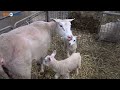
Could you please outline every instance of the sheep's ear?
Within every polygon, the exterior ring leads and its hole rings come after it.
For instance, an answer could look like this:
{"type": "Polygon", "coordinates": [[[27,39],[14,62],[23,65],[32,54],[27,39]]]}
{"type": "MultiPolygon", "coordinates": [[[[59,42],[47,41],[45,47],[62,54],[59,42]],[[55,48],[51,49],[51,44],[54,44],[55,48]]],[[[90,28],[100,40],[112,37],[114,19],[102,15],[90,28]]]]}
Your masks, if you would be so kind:
{"type": "Polygon", "coordinates": [[[56,19],[52,18],[50,19],[56,22],[58,22],[58,21],[57,17],[56,19]]]}
{"type": "Polygon", "coordinates": [[[56,55],[56,51],[55,49],[51,55],[52,56],[54,57],[56,55]]]}
{"type": "Polygon", "coordinates": [[[70,22],[74,20],[75,20],[75,18],[73,19],[68,19],[66,20],[70,22]]]}

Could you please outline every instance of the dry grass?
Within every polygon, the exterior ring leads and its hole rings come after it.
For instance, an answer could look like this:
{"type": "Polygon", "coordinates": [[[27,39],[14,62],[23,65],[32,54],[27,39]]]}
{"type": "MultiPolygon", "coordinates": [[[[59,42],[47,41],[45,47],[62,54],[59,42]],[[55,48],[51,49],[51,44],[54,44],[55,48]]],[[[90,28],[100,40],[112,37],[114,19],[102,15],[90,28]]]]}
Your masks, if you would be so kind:
{"type": "MultiPolygon", "coordinates": [[[[80,52],[82,57],[82,66],[80,72],[81,73],[77,76],[74,75],[75,72],[72,72],[71,74],[72,78],[77,79],[119,79],[120,77],[120,50],[120,46],[119,44],[103,42],[96,42],[94,39],[94,34],[86,33],[81,32],[78,30],[74,30],[73,33],[75,35],[81,35],[81,39],[78,40],[78,45],[77,52],[80,52]]],[[[58,60],[66,58],[66,54],[65,49],[63,43],[58,37],[57,34],[54,38],[53,36],[53,41],[54,41],[51,45],[51,47],[48,53],[49,55],[55,49],[57,50],[57,54],[56,57],[58,60]]],[[[38,66],[34,63],[33,66],[32,74],[32,78],[37,79],[50,79],[54,78],[54,74],[56,74],[51,70],[47,68],[44,74],[40,74],[39,70],[40,70],[38,66]]]]}

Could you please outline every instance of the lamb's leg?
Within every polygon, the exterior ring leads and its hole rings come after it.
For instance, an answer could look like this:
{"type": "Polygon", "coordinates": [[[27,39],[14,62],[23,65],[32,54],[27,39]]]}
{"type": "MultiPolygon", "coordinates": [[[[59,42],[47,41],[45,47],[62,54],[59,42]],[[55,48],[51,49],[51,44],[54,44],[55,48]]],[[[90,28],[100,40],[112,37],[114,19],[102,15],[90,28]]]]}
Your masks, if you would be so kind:
{"type": "Polygon", "coordinates": [[[70,57],[70,54],[68,50],[67,51],[67,57],[70,57]]]}
{"type": "Polygon", "coordinates": [[[80,74],[79,73],[79,71],[81,67],[81,62],[79,62],[79,64],[76,70],[76,75],[80,74]]]}
{"type": "Polygon", "coordinates": [[[43,73],[44,71],[44,66],[45,65],[41,64],[41,68],[40,72],[43,73]]]}
{"type": "Polygon", "coordinates": [[[76,75],[80,74],[79,73],[79,68],[77,68],[76,71],[76,75]]]}
{"type": "Polygon", "coordinates": [[[43,61],[43,57],[41,57],[40,61],[41,67],[40,72],[43,73],[44,71],[44,66],[43,61]]]}
{"type": "Polygon", "coordinates": [[[65,76],[64,74],[64,79],[70,79],[69,73],[68,72],[65,76]]]}
{"type": "Polygon", "coordinates": [[[58,73],[55,74],[55,79],[58,79],[60,76],[60,74],[58,73]]]}

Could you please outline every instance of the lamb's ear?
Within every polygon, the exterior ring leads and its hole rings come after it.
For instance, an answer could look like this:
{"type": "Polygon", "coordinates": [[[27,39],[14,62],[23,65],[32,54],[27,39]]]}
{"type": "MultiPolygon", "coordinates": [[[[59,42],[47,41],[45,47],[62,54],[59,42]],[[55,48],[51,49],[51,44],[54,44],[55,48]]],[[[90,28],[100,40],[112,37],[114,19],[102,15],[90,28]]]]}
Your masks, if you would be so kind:
{"type": "Polygon", "coordinates": [[[48,59],[48,62],[52,61],[51,60],[50,56],[48,59]]]}
{"type": "Polygon", "coordinates": [[[77,38],[80,39],[81,37],[81,35],[78,35],[77,38]]]}
{"type": "Polygon", "coordinates": [[[78,36],[75,36],[76,39],[78,36]]]}
{"type": "Polygon", "coordinates": [[[56,53],[56,50],[54,50],[52,54],[51,55],[51,56],[55,57],[56,53]]]}

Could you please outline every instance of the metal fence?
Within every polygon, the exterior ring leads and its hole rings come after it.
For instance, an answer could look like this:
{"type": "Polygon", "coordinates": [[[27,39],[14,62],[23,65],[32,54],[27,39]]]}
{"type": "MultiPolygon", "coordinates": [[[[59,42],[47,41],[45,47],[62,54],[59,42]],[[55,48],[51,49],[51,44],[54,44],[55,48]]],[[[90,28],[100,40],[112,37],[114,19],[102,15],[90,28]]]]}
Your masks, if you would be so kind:
{"type": "Polygon", "coordinates": [[[48,20],[49,22],[50,18],[56,18],[63,19],[67,19],[69,15],[70,11],[48,11],[48,20]]]}
{"type": "MultiPolygon", "coordinates": [[[[11,23],[14,19],[13,17],[7,16],[0,19],[1,21],[0,22],[3,23],[10,23],[9,25],[5,27],[0,30],[0,34],[10,31],[15,28],[29,24],[35,21],[41,20],[44,21],[50,21],[50,18],[57,18],[64,19],[68,18],[68,15],[70,11],[29,11],[33,13],[29,15],[21,19],[20,19],[17,21],[12,25],[11,24],[11,23]],[[13,18],[13,20],[11,19],[11,22],[9,22],[9,20],[7,19],[12,18],[13,18]]],[[[24,12],[23,13],[24,15],[24,12]]]]}
{"type": "Polygon", "coordinates": [[[114,12],[102,12],[101,17],[100,23],[101,22],[100,24],[98,36],[99,36],[99,40],[112,42],[116,42],[120,41],[120,13],[116,12],[118,13],[114,12]]]}

